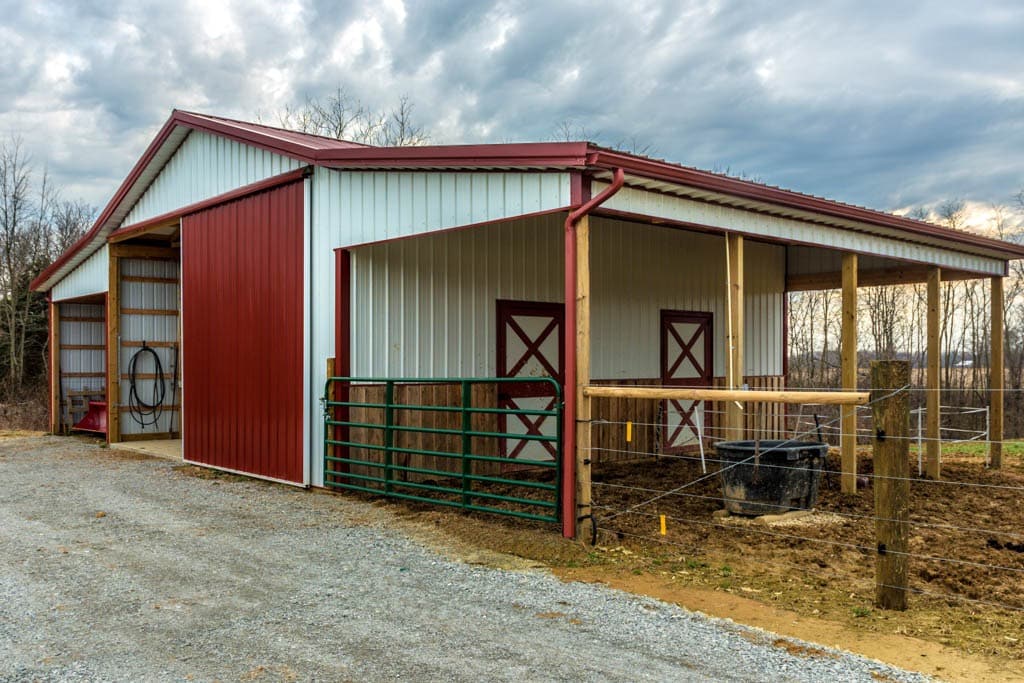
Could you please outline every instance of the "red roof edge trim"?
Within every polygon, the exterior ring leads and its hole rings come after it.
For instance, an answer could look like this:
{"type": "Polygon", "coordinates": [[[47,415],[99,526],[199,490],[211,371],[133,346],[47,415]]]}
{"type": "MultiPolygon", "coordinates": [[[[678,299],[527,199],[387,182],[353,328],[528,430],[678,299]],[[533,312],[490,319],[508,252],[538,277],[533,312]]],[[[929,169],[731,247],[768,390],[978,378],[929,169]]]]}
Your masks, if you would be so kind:
{"type": "MultiPolygon", "coordinates": [[[[243,143],[286,155],[308,164],[314,164],[317,150],[315,146],[301,144],[275,136],[269,130],[265,133],[249,130],[240,125],[233,125],[230,121],[207,117],[175,109],[128,175],[89,231],[36,277],[30,284],[31,289],[37,291],[80,251],[96,240],[101,231],[177,126],[211,133],[243,143]]],[[[364,151],[359,148],[352,151],[364,151]]]]}
{"type": "Polygon", "coordinates": [[[47,281],[77,253],[96,238],[106,223],[171,134],[177,124],[176,116],[178,112],[175,110],[122,183],[110,201],[103,210],[91,229],[78,240],[30,283],[30,289],[36,291],[47,281]]]}
{"type": "Polygon", "coordinates": [[[113,231],[108,237],[108,242],[120,241],[145,232],[151,228],[197,212],[291,183],[300,181],[311,175],[313,171],[313,166],[305,166],[300,168],[261,180],[221,194],[113,231]]]}
{"type": "Polygon", "coordinates": [[[336,149],[322,150],[317,153],[317,161],[323,165],[359,167],[458,167],[465,166],[488,167],[517,166],[567,166],[584,167],[587,163],[588,142],[569,142],[565,143],[528,143],[405,147],[380,147],[357,149],[336,149]]]}
{"type": "Polygon", "coordinates": [[[1024,257],[1024,246],[975,234],[947,228],[883,212],[845,204],[716,174],[626,154],[607,151],[597,151],[593,164],[608,170],[619,167],[646,177],[784,206],[791,208],[908,232],[923,236],[949,240],[958,243],[1024,257]]]}

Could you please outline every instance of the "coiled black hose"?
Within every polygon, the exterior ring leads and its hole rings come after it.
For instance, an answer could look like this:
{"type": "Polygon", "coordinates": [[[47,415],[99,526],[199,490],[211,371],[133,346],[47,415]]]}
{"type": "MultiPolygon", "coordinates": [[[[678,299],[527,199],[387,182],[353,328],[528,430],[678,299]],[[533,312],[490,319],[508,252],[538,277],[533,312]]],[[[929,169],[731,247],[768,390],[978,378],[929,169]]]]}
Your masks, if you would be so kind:
{"type": "Polygon", "coordinates": [[[148,427],[157,425],[163,413],[163,405],[166,394],[166,383],[162,363],[156,350],[149,346],[143,341],[142,346],[132,357],[129,364],[129,411],[132,419],[144,429],[148,427]],[[137,381],[139,361],[147,354],[152,357],[155,369],[153,391],[149,401],[145,400],[139,395],[137,381]]]}

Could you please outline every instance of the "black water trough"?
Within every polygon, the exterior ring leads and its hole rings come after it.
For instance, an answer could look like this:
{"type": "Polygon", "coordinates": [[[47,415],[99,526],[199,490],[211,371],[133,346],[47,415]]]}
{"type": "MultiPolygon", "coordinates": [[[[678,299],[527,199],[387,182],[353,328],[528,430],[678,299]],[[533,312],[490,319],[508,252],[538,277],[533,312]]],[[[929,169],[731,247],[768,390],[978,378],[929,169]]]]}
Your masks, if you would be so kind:
{"type": "Polygon", "coordinates": [[[800,441],[721,441],[715,446],[721,462],[720,476],[725,507],[732,514],[752,516],[784,513],[792,510],[812,508],[816,503],[823,465],[828,451],[828,444],[800,441]]]}

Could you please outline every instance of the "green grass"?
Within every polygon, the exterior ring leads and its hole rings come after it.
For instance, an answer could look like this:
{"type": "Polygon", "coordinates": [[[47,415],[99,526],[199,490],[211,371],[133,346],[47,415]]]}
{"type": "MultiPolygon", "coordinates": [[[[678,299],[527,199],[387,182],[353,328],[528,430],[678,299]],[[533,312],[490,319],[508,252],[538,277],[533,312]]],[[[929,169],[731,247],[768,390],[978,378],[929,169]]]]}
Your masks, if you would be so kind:
{"type": "MultiPolygon", "coordinates": [[[[987,457],[988,451],[988,444],[983,442],[964,442],[952,444],[943,444],[942,451],[944,455],[962,455],[982,457],[987,457]]],[[[1003,445],[1003,455],[1008,457],[1011,456],[1024,456],[1024,440],[1015,440],[1011,441],[1005,441],[1003,445]]],[[[910,453],[916,456],[918,448],[915,442],[910,447],[910,453]]]]}

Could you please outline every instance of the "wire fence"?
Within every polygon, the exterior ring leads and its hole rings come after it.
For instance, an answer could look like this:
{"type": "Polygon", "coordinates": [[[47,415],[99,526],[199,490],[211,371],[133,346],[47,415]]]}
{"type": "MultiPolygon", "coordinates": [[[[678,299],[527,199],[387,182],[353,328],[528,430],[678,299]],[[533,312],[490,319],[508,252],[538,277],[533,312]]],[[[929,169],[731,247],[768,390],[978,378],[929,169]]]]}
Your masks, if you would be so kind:
{"type": "MultiPolygon", "coordinates": [[[[875,403],[887,396],[873,395],[870,404],[856,408],[856,430],[844,432],[837,407],[805,405],[785,413],[786,443],[820,440],[836,446],[844,439],[854,439],[861,447],[857,474],[862,489],[854,495],[840,493],[838,482],[843,473],[836,455],[831,453],[815,470],[821,491],[813,512],[790,515],[803,507],[786,501],[765,503],[776,513],[771,521],[751,521],[721,512],[744,498],[724,485],[725,473],[743,463],[719,454],[716,447],[727,439],[720,428],[727,412],[710,403],[691,411],[686,425],[697,437],[678,453],[664,447],[666,416],[661,410],[657,420],[602,419],[597,411],[591,425],[595,438],[590,453],[594,466],[593,501],[597,529],[606,537],[678,548],[691,554],[737,556],[749,572],[762,573],[776,565],[805,574],[820,574],[823,584],[838,591],[880,586],[901,590],[920,599],[1019,612],[1024,611],[1024,597],[1018,589],[1024,579],[1024,536],[1016,522],[1024,509],[1024,472],[1018,463],[999,471],[985,468],[976,448],[967,457],[945,461],[942,479],[922,475],[921,458],[927,444],[937,441],[949,451],[965,444],[992,444],[989,405],[941,405],[939,437],[929,438],[924,410],[915,407],[909,414],[910,433],[885,438],[902,441],[911,460],[917,449],[918,473],[896,477],[876,473],[866,448],[877,436],[871,417],[875,403]],[[910,538],[906,551],[887,551],[908,561],[911,569],[909,585],[900,587],[876,583],[872,571],[879,549],[875,525],[905,521],[910,538]],[[910,487],[909,514],[905,520],[877,513],[872,492],[885,482],[902,481],[910,487]],[[627,435],[643,428],[657,435],[644,450],[629,442],[627,435]]],[[[755,464],[765,472],[807,473],[807,466],[760,458],[755,464]]],[[[898,391],[916,404],[929,390],[905,386],[898,391]]],[[[747,436],[759,441],[757,416],[747,415],[747,436]]]]}

